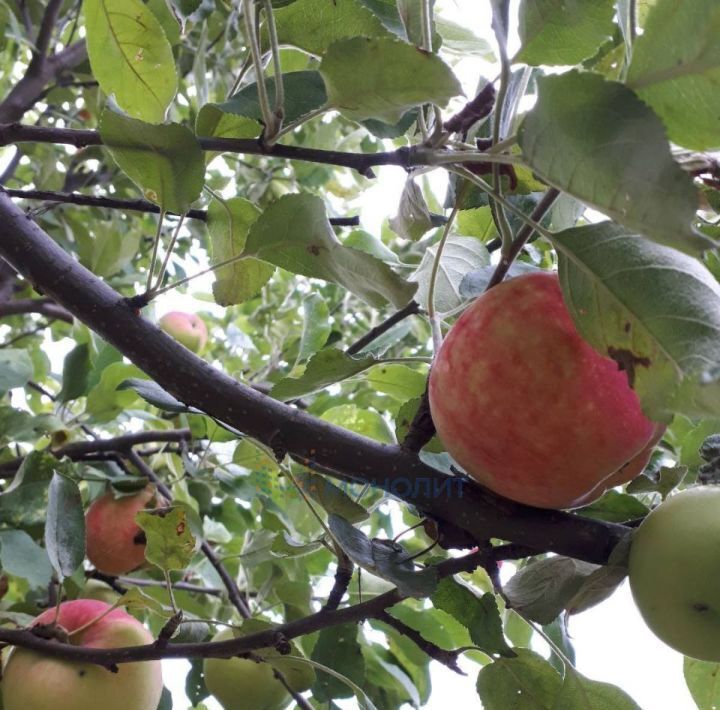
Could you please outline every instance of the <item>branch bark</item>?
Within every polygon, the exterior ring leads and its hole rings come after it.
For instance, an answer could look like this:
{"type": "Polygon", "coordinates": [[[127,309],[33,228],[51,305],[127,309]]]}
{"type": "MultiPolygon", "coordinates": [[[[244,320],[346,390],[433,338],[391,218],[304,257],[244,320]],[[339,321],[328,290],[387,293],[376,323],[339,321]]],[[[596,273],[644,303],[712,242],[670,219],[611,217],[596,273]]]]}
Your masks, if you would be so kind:
{"type": "Polygon", "coordinates": [[[38,299],[20,299],[3,302],[0,303],[0,318],[16,315],[35,313],[47,316],[47,317],[71,323],[73,322],[73,317],[71,313],[51,300],[46,298],[40,298],[38,299]]]}
{"type": "MultiPolygon", "coordinates": [[[[38,190],[5,188],[6,193],[11,197],[29,200],[39,200],[60,203],[137,212],[157,214],[161,212],[160,207],[153,203],[142,199],[130,200],[120,199],[102,196],[95,196],[76,193],[70,193],[38,190]]],[[[359,216],[347,217],[329,218],[329,222],[335,226],[359,226],[359,216]]],[[[203,221],[207,221],[207,211],[200,209],[191,209],[185,214],[185,218],[203,221]]],[[[2,183],[2,178],[0,178],[0,186],[2,183]]]]}
{"type": "MultiPolygon", "coordinates": [[[[359,622],[369,618],[374,618],[381,612],[405,599],[396,588],[368,601],[340,609],[329,611],[320,611],[297,620],[283,624],[267,630],[220,642],[179,643],[162,646],[154,643],[146,645],[112,649],[105,649],[77,646],[43,638],[33,633],[31,629],[20,630],[0,628],[0,642],[35,650],[46,656],[60,658],[70,661],[82,661],[109,667],[115,664],[171,658],[226,658],[277,645],[279,639],[290,640],[335,625],[359,622]]],[[[492,549],[442,561],[435,568],[440,579],[465,571],[471,571],[492,557],[492,549]]]]}
{"type": "Polygon", "coordinates": [[[41,95],[47,84],[59,74],[76,66],[87,58],[87,53],[84,39],[71,45],[41,62],[31,62],[26,73],[21,80],[17,82],[0,105],[0,123],[11,123],[19,120],[24,116],[25,112],[31,109],[41,95]]]}
{"type": "Polygon", "coordinates": [[[104,338],[171,394],[187,404],[196,407],[276,450],[280,446],[304,465],[345,480],[368,483],[387,490],[432,517],[463,529],[477,541],[496,538],[601,564],[606,562],[612,549],[628,531],[625,526],[606,523],[562,512],[534,509],[501,498],[466,479],[449,476],[423,463],[416,454],[354,434],[261,394],[234,380],[202,360],[136,313],[122,296],[78,263],[11,202],[7,195],[0,192],[0,254],[21,274],[104,338]]]}

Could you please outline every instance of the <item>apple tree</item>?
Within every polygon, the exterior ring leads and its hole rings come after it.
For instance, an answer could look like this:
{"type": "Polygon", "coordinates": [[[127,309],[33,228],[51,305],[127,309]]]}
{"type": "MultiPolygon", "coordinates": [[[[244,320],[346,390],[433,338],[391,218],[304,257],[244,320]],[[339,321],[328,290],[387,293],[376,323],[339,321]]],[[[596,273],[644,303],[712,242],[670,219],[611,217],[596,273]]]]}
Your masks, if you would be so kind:
{"type": "MultiPolygon", "coordinates": [[[[0,616],[6,678],[5,707],[14,710],[41,679],[49,702],[62,695],[49,674],[17,676],[18,654],[93,669],[92,702],[103,703],[104,678],[170,657],[189,660],[185,691],[193,707],[397,708],[432,703],[434,666],[459,672],[485,708],[637,708],[625,690],[581,675],[574,667],[572,616],[606,600],[627,576],[634,531],[655,508],[694,487],[703,515],[687,513],[678,598],[668,600],[710,619],[716,600],[692,598],[694,580],[717,576],[718,553],[712,544],[697,559],[689,551],[720,525],[712,487],[720,477],[720,164],[714,151],[720,148],[720,8],[714,0],[520,0],[436,0],[7,0],[0,2],[0,616]],[[534,334],[549,318],[549,305],[522,308],[510,297],[496,311],[495,332],[512,332],[512,356],[481,326],[469,341],[470,351],[429,399],[427,377],[449,331],[469,307],[536,272],[557,273],[565,330],[624,387],[647,426],[606,465],[619,436],[612,408],[593,418],[593,443],[576,445],[574,422],[609,385],[600,374],[569,400],[574,375],[568,356],[542,357],[534,334]],[[120,609],[61,628],[72,604],[90,598],[127,610],[149,630],[123,636],[110,622],[134,624],[120,609]],[[501,497],[483,463],[456,453],[455,429],[492,450],[498,478],[514,476],[501,497]],[[564,488],[586,461],[593,461],[591,485],[571,499],[564,488]],[[451,391],[456,399],[443,408],[442,437],[436,434],[431,404],[451,391]],[[555,402],[569,402],[563,431],[552,430],[555,402]],[[495,369],[479,393],[474,373],[489,357],[495,369]],[[546,384],[547,406],[529,396],[528,379],[546,384]],[[541,461],[548,450],[563,472],[554,478],[541,461]]],[[[697,641],[698,625],[680,631],[680,650],[710,649],[705,657],[685,659],[687,687],[701,709],[718,706],[719,635],[697,641]]],[[[153,710],[160,687],[128,693],[127,710],[153,710]]],[[[173,707],[166,687],[157,708],[173,707]]],[[[669,507],[652,530],[674,519],[669,507]]]]}

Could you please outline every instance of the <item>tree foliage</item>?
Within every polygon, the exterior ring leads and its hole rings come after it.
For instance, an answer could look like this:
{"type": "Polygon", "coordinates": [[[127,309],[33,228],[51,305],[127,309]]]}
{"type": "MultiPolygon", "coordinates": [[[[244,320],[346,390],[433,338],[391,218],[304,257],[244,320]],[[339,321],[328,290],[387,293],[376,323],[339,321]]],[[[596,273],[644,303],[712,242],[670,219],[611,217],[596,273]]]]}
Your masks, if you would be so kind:
{"type": "MultiPolygon", "coordinates": [[[[720,148],[718,7],[713,3],[521,0],[516,28],[504,0],[488,3],[490,28],[453,23],[433,0],[22,0],[0,3],[0,477],[0,640],[68,659],[121,663],[119,656],[42,640],[25,627],[45,606],[84,595],[92,578],[147,624],[159,642],[131,654],[134,660],[180,656],[193,660],[185,688],[195,708],[208,703],[201,658],[253,653],[304,655],[317,672],[312,689],[294,698],[299,707],[334,707],[333,700],[354,697],[361,708],[424,706],[432,696],[432,663],[473,670],[483,708],[637,708],[623,690],[579,675],[564,624],[570,616],[606,599],[624,579],[629,527],[676,488],[720,478],[712,436],[720,430],[720,167],[710,151],[720,148]],[[434,433],[425,395],[428,366],[443,335],[472,299],[503,280],[532,269],[558,270],[566,302],[580,332],[598,351],[630,353],[632,381],[647,415],[668,425],[662,445],[640,477],[577,512],[539,511],[495,497],[460,475],[434,433]],[[162,514],[138,514],[147,540],[146,565],[124,577],[107,576],[86,562],[83,511],[102,494],[131,495],[150,481],[162,498],[162,514]],[[209,343],[195,356],[156,328],[157,316],[177,306],[197,312],[209,327],[209,343]],[[391,169],[408,175],[397,204],[381,204],[382,228],[366,229],[367,192],[391,169]],[[247,620],[245,630],[220,655],[210,640],[222,626],[247,620]],[[560,645],[547,660],[528,648],[539,634],[560,645]],[[502,560],[516,574],[503,590],[497,567],[502,560]],[[428,174],[448,178],[440,196],[428,174]],[[513,55],[507,39],[517,32],[521,44],[513,55]]],[[[687,659],[686,680],[700,708],[717,705],[716,666],[687,659]]]]}

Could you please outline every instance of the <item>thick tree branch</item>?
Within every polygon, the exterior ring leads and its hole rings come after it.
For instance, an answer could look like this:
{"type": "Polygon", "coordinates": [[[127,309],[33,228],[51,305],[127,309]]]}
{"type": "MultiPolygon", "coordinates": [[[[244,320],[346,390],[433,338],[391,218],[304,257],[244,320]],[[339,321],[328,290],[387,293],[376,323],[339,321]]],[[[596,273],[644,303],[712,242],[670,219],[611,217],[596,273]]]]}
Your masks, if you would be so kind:
{"type": "Polygon", "coordinates": [[[432,517],[463,529],[478,542],[492,537],[527,546],[538,551],[547,550],[602,564],[628,528],[557,511],[533,509],[501,498],[466,479],[448,476],[422,462],[416,454],[354,434],[261,394],[231,378],[189,351],[135,312],[123,297],[79,264],[0,191],[0,254],[21,274],[99,334],[169,392],[187,404],[196,407],[274,449],[280,446],[303,464],[345,480],[365,482],[385,489],[432,517]]]}
{"type": "MultiPolygon", "coordinates": [[[[274,647],[283,642],[336,625],[359,622],[375,617],[384,610],[406,599],[396,588],[363,603],[331,611],[320,611],[297,620],[279,625],[271,629],[220,642],[179,643],[160,646],[156,644],[112,649],[101,649],[71,645],[43,638],[26,629],[18,630],[0,628],[0,642],[32,649],[41,652],[47,656],[98,664],[108,667],[114,664],[170,658],[227,658],[263,648],[274,647]]],[[[481,552],[475,552],[462,557],[445,560],[435,567],[439,579],[465,571],[471,571],[492,557],[493,553],[491,549],[481,552]]]]}
{"type": "Polygon", "coordinates": [[[62,72],[75,67],[87,58],[85,41],[83,40],[69,46],[60,52],[33,65],[32,60],[25,75],[11,90],[0,105],[0,123],[10,123],[20,120],[26,112],[33,107],[48,83],[62,72]]]}
{"type": "MultiPolygon", "coordinates": [[[[268,156],[350,168],[355,170],[365,177],[375,177],[371,169],[376,166],[393,165],[408,169],[412,167],[440,164],[487,162],[517,162],[516,158],[498,153],[492,155],[481,153],[440,153],[422,146],[402,147],[392,151],[369,153],[334,151],[279,144],[267,145],[259,139],[246,139],[198,137],[198,142],[203,150],[268,156]]],[[[77,148],[104,144],[101,135],[96,130],[35,126],[4,122],[0,113],[0,146],[28,142],[35,142],[71,145],[77,148]]]]}
{"type": "MultiPolygon", "coordinates": [[[[131,200],[119,199],[109,197],[39,190],[21,189],[12,189],[6,188],[5,192],[11,197],[29,200],[40,200],[44,201],[102,208],[117,209],[125,211],[133,211],[145,213],[159,214],[161,210],[158,205],[142,199],[131,200]]],[[[359,216],[348,217],[329,218],[329,222],[335,226],[360,226],[359,216]]],[[[185,218],[203,221],[207,221],[207,211],[200,209],[191,209],[185,214],[185,218]]]]}

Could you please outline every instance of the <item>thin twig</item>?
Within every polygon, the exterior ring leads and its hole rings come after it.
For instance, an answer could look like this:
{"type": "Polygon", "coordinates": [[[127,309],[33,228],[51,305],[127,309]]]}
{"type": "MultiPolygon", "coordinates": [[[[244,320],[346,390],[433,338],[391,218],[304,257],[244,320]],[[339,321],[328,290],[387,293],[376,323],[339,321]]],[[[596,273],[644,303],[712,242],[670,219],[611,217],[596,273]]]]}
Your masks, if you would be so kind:
{"type": "MultiPolygon", "coordinates": [[[[154,214],[159,214],[162,210],[158,205],[142,199],[128,200],[102,196],[94,196],[77,193],[71,193],[29,189],[19,189],[3,188],[10,197],[31,200],[38,200],[83,206],[114,209],[154,214]]],[[[359,215],[350,217],[329,217],[330,224],[334,226],[360,226],[359,215]]],[[[185,218],[203,221],[207,221],[207,210],[199,209],[191,209],[185,214],[185,218]]],[[[167,212],[166,216],[180,216],[167,212]]]]}
{"type": "Polygon", "coordinates": [[[398,619],[384,610],[375,615],[376,619],[388,625],[402,635],[408,638],[429,657],[441,663],[456,673],[462,675],[466,675],[458,665],[459,651],[449,651],[426,639],[419,632],[398,619]]]}
{"type": "Polygon", "coordinates": [[[379,324],[374,327],[363,336],[349,346],[345,351],[347,355],[355,355],[359,353],[372,342],[398,323],[410,316],[421,312],[419,304],[413,300],[379,324]]]}
{"type": "MultiPolygon", "coordinates": [[[[493,18],[492,25],[496,38],[501,62],[500,81],[492,122],[492,146],[497,145],[501,139],[500,133],[504,104],[507,93],[510,74],[510,63],[507,52],[507,28],[508,6],[507,0],[493,0],[493,18]]],[[[491,200],[490,204],[495,222],[502,240],[502,253],[507,254],[511,247],[513,236],[501,200],[491,200]]],[[[492,167],[493,188],[500,197],[502,194],[502,184],[499,164],[493,162],[492,167]]]]}

